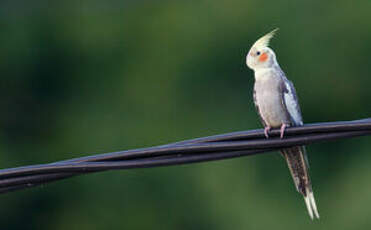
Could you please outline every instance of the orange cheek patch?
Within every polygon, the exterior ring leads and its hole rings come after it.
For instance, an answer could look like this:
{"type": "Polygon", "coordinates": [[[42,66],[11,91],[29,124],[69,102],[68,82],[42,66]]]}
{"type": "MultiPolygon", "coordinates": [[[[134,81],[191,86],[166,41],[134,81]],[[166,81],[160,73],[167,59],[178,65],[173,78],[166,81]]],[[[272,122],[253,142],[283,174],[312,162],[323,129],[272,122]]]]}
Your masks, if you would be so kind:
{"type": "Polygon", "coordinates": [[[268,58],[268,54],[266,53],[262,53],[259,58],[260,63],[261,62],[265,62],[268,58]]]}

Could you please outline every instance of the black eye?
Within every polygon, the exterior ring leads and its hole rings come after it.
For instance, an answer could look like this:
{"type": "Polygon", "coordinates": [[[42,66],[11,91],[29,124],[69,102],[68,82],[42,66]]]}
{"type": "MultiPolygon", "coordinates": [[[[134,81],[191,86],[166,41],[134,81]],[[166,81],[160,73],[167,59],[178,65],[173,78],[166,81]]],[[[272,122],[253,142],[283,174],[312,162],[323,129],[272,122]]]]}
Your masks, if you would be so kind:
{"type": "Polygon", "coordinates": [[[258,51],[255,53],[259,56],[261,53],[258,51]]]}

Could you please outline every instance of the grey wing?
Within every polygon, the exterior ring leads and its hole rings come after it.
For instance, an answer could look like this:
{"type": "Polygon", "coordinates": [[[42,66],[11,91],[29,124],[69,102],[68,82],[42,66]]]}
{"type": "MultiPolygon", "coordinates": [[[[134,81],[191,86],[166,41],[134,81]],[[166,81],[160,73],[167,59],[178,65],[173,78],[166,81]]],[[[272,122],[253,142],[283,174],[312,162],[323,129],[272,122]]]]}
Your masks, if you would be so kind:
{"type": "Polygon", "coordinates": [[[301,111],[297,96],[296,91],[292,83],[285,77],[281,78],[283,79],[281,85],[282,88],[281,93],[282,103],[284,106],[287,112],[292,124],[290,125],[295,126],[301,126],[303,125],[303,121],[301,113],[301,111]]]}
{"type": "Polygon", "coordinates": [[[268,126],[267,125],[262,116],[260,111],[259,106],[257,102],[256,96],[256,92],[254,88],[253,95],[253,97],[256,110],[259,116],[260,120],[264,127],[268,126]]]}
{"type": "MultiPolygon", "coordinates": [[[[287,113],[291,120],[293,126],[301,126],[303,125],[303,121],[300,107],[297,96],[296,91],[291,81],[290,81],[285,77],[283,77],[282,86],[283,90],[281,90],[282,94],[282,102],[286,109],[287,113]]],[[[301,151],[305,160],[305,161],[307,168],[309,168],[309,164],[307,156],[305,147],[304,146],[300,146],[301,151]]]]}

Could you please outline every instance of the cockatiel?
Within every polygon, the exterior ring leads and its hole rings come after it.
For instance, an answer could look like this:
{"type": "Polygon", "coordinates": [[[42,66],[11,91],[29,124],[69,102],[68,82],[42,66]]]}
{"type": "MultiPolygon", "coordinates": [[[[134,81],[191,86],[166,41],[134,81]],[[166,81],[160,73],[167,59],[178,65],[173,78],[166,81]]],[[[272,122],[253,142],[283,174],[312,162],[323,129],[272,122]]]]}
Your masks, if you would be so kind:
{"type": "MultiPolygon", "coordinates": [[[[246,65],[253,70],[255,74],[254,97],[254,102],[258,113],[265,128],[264,131],[266,137],[269,138],[268,133],[271,128],[280,128],[280,137],[283,139],[285,128],[291,126],[303,126],[302,117],[294,86],[286,77],[284,73],[281,69],[276,59],[276,55],[272,49],[268,47],[270,41],[277,29],[263,36],[254,43],[246,57],[246,65]]],[[[295,184],[297,191],[303,195],[310,216],[313,220],[313,216],[319,218],[319,216],[313,194],[310,178],[308,172],[309,167],[304,146],[297,146],[280,150],[286,160],[295,184]]]]}

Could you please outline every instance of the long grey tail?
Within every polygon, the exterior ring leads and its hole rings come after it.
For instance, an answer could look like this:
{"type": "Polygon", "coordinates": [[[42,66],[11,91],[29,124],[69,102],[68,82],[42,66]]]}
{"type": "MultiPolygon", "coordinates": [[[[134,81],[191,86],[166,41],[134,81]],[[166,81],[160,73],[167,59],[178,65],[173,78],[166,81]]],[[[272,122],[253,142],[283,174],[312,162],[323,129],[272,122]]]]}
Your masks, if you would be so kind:
{"type": "Polygon", "coordinates": [[[298,192],[300,192],[304,197],[304,198],[311,220],[314,216],[319,219],[319,216],[315,200],[313,194],[311,183],[308,171],[309,167],[307,159],[306,152],[304,146],[297,146],[281,150],[281,154],[282,153],[286,160],[292,176],[296,187],[298,192]]]}

